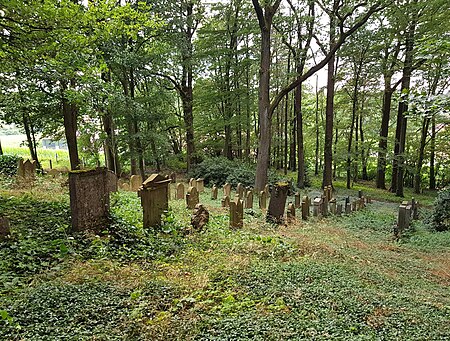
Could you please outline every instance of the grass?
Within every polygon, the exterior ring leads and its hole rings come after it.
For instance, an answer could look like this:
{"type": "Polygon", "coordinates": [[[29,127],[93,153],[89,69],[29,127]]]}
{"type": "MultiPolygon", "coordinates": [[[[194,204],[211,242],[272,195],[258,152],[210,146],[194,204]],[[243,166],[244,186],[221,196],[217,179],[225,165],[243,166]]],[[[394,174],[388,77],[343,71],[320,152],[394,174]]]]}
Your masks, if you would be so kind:
{"type": "MultiPolygon", "coordinates": [[[[190,214],[183,200],[170,200],[170,209],[161,228],[146,230],[142,228],[139,198],[133,192],[120,192],[112,196],[112,223],[99,235],[75,235],[66,233],[69,222],[67,188],[55,186],[57,179],[41,178],[47,191],[58,193],[55,197],[42,200],[38,188],[33,193],[4,183],[0,195],[0,214],[11,218],[12,238],[2,242],[0,251],[2,283],[8,283],[0,292],[0,338],[16,340],[70,339],[91,340],[140,339],[163,340],[296,340],[301,339],[382,340],[449,339],[450,298],[448,291],[450,280],[450,232],[432,233],[423,221],[416,221],[411,229],[397,242],[392,235],[398,203],[388,196],[349,216],[295,222],[288,225],[276,226],[265,223],[264,214],[257,208],[245,210],[244,229],[233,230],[228,227],[228,210],[220,207],[220,200],[210,200],[209,189],[201,195],[201,200],[211,213],[207,230],[194,234],[189,229],[190,214]]],[[[338,189],[341,198],[348,194],[356,195],[356,190],[349,192],[338,189]]],[[[312,195],[320,191],[311,189],[306,192],[312,195]]],[[[365,187],[365,193],[376,193],[365,187]]]]}
{"type": "MultiPolygon", "coordinates": [[[[37,148],[38,157],[44,168],[49,168],[49,160],[52,160],[52,164],[53,168],[60,168],[65,167],[70,168],[70,164],[68,151],[64,150],[55,150],[51,149],[37,148]]],[[[28,148],[24,147],[3,147],[3,152],[6,154],[18,155],[25,159],[30,158],[30,153],[28,148]]]]}

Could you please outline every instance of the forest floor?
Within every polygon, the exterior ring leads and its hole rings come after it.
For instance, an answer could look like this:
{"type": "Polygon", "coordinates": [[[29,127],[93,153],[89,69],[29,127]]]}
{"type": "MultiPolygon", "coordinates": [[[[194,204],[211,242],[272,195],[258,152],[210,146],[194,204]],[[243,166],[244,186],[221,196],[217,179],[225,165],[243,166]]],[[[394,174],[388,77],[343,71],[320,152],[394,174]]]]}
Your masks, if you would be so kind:
{"type": "MultiPolygon", "coordinates": [[[[38,177],[34,188],[19,187],[4,178],[0,184],[0,215],[10,218],[12,237],[0,243],[0,340],[296,340],[300,339],[383,340],[450,340],[450,232],[431,233],[422,219],[415,222],[399,241],[392,238],[399,199],[386,192],[360,185],[348,192],[336,184],[339,195],[356,195],[356,189],[362,189],[376,201],[364,209],[347,216],[293,222],[288,225],[276,226],[265,223],[264,215],[258,208],[245,210],[244,228],[236,230],[228,228],[228,209],[220,208],[220,200],[211,201],[208,187],[200,198],[210,212],[210,221],[205,231],[187,234],[191,215],[182,200],[172,200],[163,226],[156,231],[142,229],[140,202],[136,193],[121,191],[112,195],[111,225],[97,235],[67,234],[70,222],[67,178],[38,177]]],[[[433,202],[433,194],[427,193],[417,198],[428,206],[433,202]]],[[[424,207],[420,212],[423,218],[429,213],[424,207]]]]}

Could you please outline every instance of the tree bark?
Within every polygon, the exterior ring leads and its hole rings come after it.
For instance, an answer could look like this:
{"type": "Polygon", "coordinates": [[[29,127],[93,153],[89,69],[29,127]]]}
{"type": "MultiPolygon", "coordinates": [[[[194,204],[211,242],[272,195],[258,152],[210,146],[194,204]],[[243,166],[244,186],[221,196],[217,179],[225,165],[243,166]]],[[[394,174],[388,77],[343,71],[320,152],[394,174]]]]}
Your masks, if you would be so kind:
{"type": "Polygon", "coordinates": [[[430,164],[429,179],[430,177],[429,184],[429,189],[431,190],[435,190],[436,188],[435,166],[435,146],[436,128],[435,117],[434,114],[431,120],[431,130],[430,151],[430,164]]]}
{"type": "Polygon", "coordinates": [[[388,133],[390,116],[391,106],[393,91],[390,85],[391,81],[391,77],[385,77],[385,86],[383,98],[382,117],[378,149],[377,173],[376,182],[376,187],[382,189],[386,189],[385,184],[386,163],[387,145],[388,133]]]}
{"type": "MultiPolygon", "coordinates": [[[[67,144],[68,147],[71,170],[76,170],[80,169],[80,162],[78,153],[77,140],[77,126],[78,108],[76,104],[72,102],[70,102],[65,93],[68,89],[69,85],[67,81],[61,81],[61,93],[62,109],[64,121],[64,127],[67,144]]],[[[75,80],[71,78],[70,83],[70,87],[75,87],[75,80]]]]}
{"type": "Polygon", "coordinates": [[[422,125],[421,133],[420,148],[419,146],[418,158],[416,166],[416,171],[414,175],[414,193],[419,194],[421,193],[421,173],[424,157],[424,153],[429,124],[430,122],[430,118],[424,118],[422,125]]]}

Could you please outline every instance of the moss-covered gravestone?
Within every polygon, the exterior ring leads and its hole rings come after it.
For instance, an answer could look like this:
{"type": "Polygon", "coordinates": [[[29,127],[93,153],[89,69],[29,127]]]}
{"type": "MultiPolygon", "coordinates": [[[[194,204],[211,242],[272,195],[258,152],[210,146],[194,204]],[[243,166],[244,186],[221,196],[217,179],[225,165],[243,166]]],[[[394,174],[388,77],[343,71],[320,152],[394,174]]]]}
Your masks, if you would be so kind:
{"type": "Polygon", "coordinates": [[[167,179],[163,176],[159,174],[153,174],[143,182],[141,187],[138,192],[138,196],[140,197],[143,210],[143,226],[147,228],[160,225],[162,213],[168,209],[168,201],[169,185],[172,179],[167,179]]]}

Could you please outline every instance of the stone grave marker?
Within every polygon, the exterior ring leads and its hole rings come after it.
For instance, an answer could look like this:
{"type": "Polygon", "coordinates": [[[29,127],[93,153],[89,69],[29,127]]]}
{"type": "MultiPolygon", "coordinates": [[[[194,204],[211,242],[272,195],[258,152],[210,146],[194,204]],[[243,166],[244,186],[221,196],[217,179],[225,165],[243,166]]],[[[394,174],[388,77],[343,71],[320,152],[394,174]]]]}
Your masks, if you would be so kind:
{"type": "Polygon", "coordinates": [[[137,192],[141,186],[143,181],[141,175],[132,175],[130,178],[130,190],[134,192],[137,192]]]}
{"type": "Polygon", "coordinates": [[[242,228],[243,226],[243,204],[242,200],[238,199],[234,202],[230,202],[230,227],[235,228],[242,228]]]}
{"type": "Polygon", "coordinates": [[[69,172],[69,186],[72,229],[75,231],[80,231],[87,230],[96,231],[104,226],[107,222],[110,201],[109,194],[108,174],[106,168],[100,168],[93,170],[69,172]]]}
{"type": "Polygon", "coordinates": [[[192,177],[189,181],[189,187],[197,187],[196,180],[193,178],[192,177]]]}
{"type": "Polygon", "coordinates": [[[230,200],[229,196],[224,196],[221,202],[222,207],[230,207],[230,200]]]}
{"type": "Polygon", "coordinates": [[[196,180],[196,184],[197,190],[199,193],[203,193],[204,191],[204,180],[203,178],[199,178],[196,180]]]}
{"type": "Polygon", "coordinates": [[[211,199],[213,200],[217,200],[218,194],[218,189],[216,185],[213,185],[211,192],[211,199]]]}
{"type": "Polygon", "coordinates": [[[398,237],[400,236],[405,229],[409,227],[409,220],[407,217],[407,205],[405,205],[403,201],[402,203],[399,207],[397,222],[397,226],[394,230],[394,234],[398,237]]]}
{"type": "Polygon", "coordinates": [[[243,199],[244,195],[244,186],[240,183],[238,183],[236,190],[236,194],[240,196],[238,197],[241,199],[243,199]]]}
{"type": "Polygon", "coordinates": [[[295,205],[291,203],[288,204],[287,213],[287,220],[291,222],[294,220],[295,220],[296,213],[295,210],[295,205]]]}
{"type": "Polygon", "coordinates": [[[272,192],[270,197],[269,206],[266,219],[269,222],[277,223],[279,224],[283,222],[284,215],[287,196],[289,189],[289,183],[276,183],[272,189],[272,192]]]}
{"type": "Polygon", "coordinates": [[[345,214],[349,214],[351,213],[351,209],[350,198],[347,196],[345,199],[345,214]]]}
{"type": "Polygon", "coordinates": [[[342,214],[343,205],[344,204],[341,203],[337,204],[336,213],[336,215],[341,216],[342,214]]]}
{"type": "Polygon", "coordinates": [[[22,178],[25,177],[24,164],[23,158],[22,160],[21,157],[18,161],[17,168],[17,176],[22,178]]]}
{"type": "Polygon", "coordinates": [[[263,210],[267,209],[267,193],[265,191],[261,191],[260,193],[259,200],[259,206],[261,210],[263,210]]]}
{"type": "Polygon", "coordinates": [[[187,208],[190,209],[194,209],[195,207],[199,202],[199,194],[196,187],[189,187],[186,196],[186,200],[187,208]]]}
{"type": "Polygon", "coordinates": [[[199,231],[203,230],[206,225],[209,221],[209,213],[207,209],[201,204],[200,203],[195,206],[193,213],[191,217],[191,224],[193,227],[194,231],[199,231]]]}
{"type": "Polygon", "coordinates": [[[299,192],[296,192],[295,195],[295,208],[300,208],[301,204],[301,197],[299,192]]]}
{"type": "Polygon", "coordinates": [[[143,182],[142,185],[138,191],[138,195],[141,200],[141,205],[143,209],[143,225],[145,228],[157,226],[161,224],[161,216],[163,212],[168,210],[168,200],[169,186],[171,179],[158,174],[153,174],[143,182]]]}
{"type": "Polygon", "coordinates": [[[171,181],[171,183],[176,183],[176,173],[174,172],[172,172],[169,177],[170,177],[171,181]]]}
{"type": "Polygon", "coordinates": [[[181,200],[185,198],[185,188],[183,184],[184,183],[178,183],[176,187],[176,199],[181,200]]]}
{"type": "Polygon", "coordinates": [[[303,220],[307,220],[309,216],[310,206],[310,204],[308,196],[304,196],[301,204],[302,212],[302,218],[303,220]]]}
{"type": "Polygon", "coordinates": [[[352,212],[356,212],[358,209],[358,200],[355,200],[351,202],[351,210],[352,212]]]}
{"type": "Polygon", "coordinates": [[[115,173],[109,170],[107,171],[107,175],[109,190],[111,192],[117,192],[118,190],[118,179],[115,173]]]}
{"type": "Polygon", "coordinates": [[[413,197],[411,201],[412,217],[413,220],[417,220],[418,218],[418,202],[416,201],[414,197],[413,197]]]}
{"type": "Polygon", "coordinates": [[[0,241],[7,238],[10,234],[10,223],[8,218],[4,217],[0,217],[0,241]]]}
{"type": "Polygon", "coordinates": [[[245,206],[246,209],[252,209],[253,207],[253,192],[250,190],[248,190],[246,195],[245,206]]]}
{"type": "Polygon", "coordinates": [[[321,207],[322,216],[326,217],[328,216],[329,204],[328,197],[328,193],[326,197],[325,195],[322,199],[322,209],[321,207]]]}
{"type": "Polygon", "coordinates": [[[223,192],[224,197],[226,196],[230,197],[231,191],[231,185],[229,183],[225,183],[223,187],[223,191],[224,193],[223,192]]]}
{"type": "Polygon", "coordinates": [[[35,179],[36,171],[36,161],[32,160],[31,161],[28,159],[23,163],[23,167],[24,177],[27,179],[33,180],[35,179]]]}
{"type": "Polygon", "coordinates": [[[318,217],[322,215],[321,209],[323,204],[323,199],[319,197],[316,197],[313,201],[313,216],[318,217]]]}
{"type": "Polygon", "coordinates": [[[329,203],[330,210],[331,214],[336,215],[337,208],[336,199],[334,198],[332,198],[329,203]]]}

